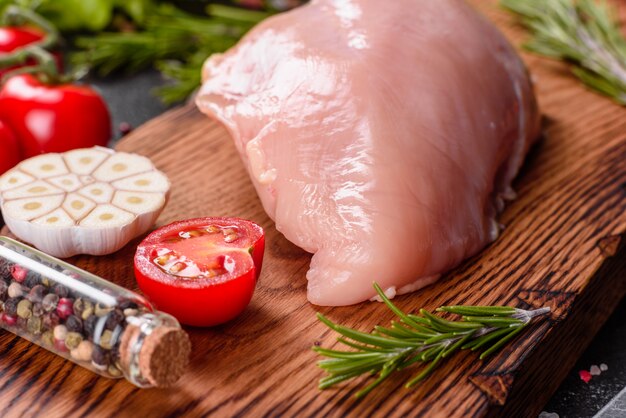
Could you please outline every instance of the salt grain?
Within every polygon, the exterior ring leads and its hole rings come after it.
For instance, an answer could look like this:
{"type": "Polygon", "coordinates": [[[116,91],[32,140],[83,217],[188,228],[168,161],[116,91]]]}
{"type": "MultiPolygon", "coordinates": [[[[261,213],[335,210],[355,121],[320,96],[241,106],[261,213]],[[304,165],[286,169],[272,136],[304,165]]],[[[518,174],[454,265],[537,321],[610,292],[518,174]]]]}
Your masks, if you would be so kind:
{"type": "Polygon", "coordinates": [[[606,364],[602,363],[601,365],[600,363],[600,370],[603,371],[603,372],[608,370],[608,366],[606,364]]]}
{"type": "Polygon", "coordinates": [[[594,376],[599,376],[601,373],[601,369],[596,365],[592,365],[589,370],[591,375],[594,376]]]}
{"type": "Polygon", "coordinates": [[[538,418],[560,418],[558,414],[556,413],[543,411],[539,414],[538,418]]]}

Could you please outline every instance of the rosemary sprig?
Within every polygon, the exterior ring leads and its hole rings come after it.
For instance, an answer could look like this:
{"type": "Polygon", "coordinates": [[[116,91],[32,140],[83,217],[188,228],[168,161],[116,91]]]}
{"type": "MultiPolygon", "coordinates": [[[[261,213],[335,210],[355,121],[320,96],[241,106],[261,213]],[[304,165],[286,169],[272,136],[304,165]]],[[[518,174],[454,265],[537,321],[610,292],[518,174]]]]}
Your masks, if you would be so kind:
{"type": "Polygon", "coordinates": [[[162,102],[169,105],[179,102],[190,96],[201,84],[201,72],[203,64],[208,56],[203,52],[198,52],[185,62],[178,60],[161,60],[156,62],[156,67],[169,82],[154,89],[153,94],[160,98],[162,102]]]}
{"type": "Polygon", "coordinates": [[[170,4],[163,3],[146,15],[144,25],[129,32],[104,32],[91,36],[78,37],[74,42],[79,51],[72,54],[71,60],[74,65],[91,69],[101,76],[120,70],[133,73],[146,68],[155,67],[174,82],[156,91],[166,103],[171,103],[185,99],[192,91],[200,85],[200,69],[204,60],[213,53],[223,51],[231,47],[254,25],[272,13],[246,10],[241,8],[213,4],[208,7],[208,16],[198,16],[187,13],[170,4]]]}
{"type": "Polygon", "coordinates": [[[587,86],[611,98],[621,105],[626,105],[626,40],[622,35],[613,12],[604,0],[500,0],[500,5],[521,17],[521,21],[531,32],[533,36],[524,46],[530,51],[553,58],[567,61],[573,64],[573,73],[587,86]]]}
{"type": "Polygon", "coordinates": [[[442,306],[437,311],[460,315],[460,320],[452,321],[434,315],[422,309],[419,315],[405,314],[388,299],[379,285],[375,283],[374,287],[383,301],[398,317],[400,321],[392,321],[390,327],[376,326],[374,332],[366,333],[336,324],[321,314],[317,315],[320,321],[341,335],[337,341],[355,350],[345,351],[314,346],[312,350],[329,359],[320,360],[317,364],[329,374],[319,382],[319,389],[325,389],[344,381],[352,379],[364,374],[370,374],[377,377],[363,389],[356,393],[357,399],[365,396],[396,371],[404,369],[416,363],[424,363],[424,368],[404,385],[408,388],[413,387],[428,376],[442,360],[459,350],[484,350],[480,356],[481,360],[498,350],[523,330],[534,318],[550,312],[550,307],[545,307],[531,311],[505,306],[442,306]]]}

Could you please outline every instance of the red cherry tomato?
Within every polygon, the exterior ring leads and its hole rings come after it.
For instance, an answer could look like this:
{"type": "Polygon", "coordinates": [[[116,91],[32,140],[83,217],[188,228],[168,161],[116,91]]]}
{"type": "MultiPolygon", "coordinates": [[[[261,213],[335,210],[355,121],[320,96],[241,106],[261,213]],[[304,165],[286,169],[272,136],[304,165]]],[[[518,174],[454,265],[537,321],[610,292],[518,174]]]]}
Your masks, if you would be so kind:
{"type": "Polygon", "coordinates": [[[106,146],[111,136],[111,120],[106,104],[98,93],[88,86],[72,84],[45,85],[32,75],[25,74],[11,77],[0,90],[0,114],[3,120],[13,131],[19,139],[23,159],[43,153],[68,151],[72,149],[90,147],[97,145],[106,146]]]}
{"type": "Polygon", "coordinates": [[[16,165],[21,161],[19,147],[18,143],[12,131],[0,120],[0,175],[2,174],[16,165]]]}
{"type": "Polygon", "coordinates": [[[261,227],[250,221],[234,218],[213,218],[209,217],[176,222],[154,231],[139,245],[135,257],[135,275],[140,288],[158,308],[173,315],[182,323],[195,326],[214,326],[228,321],[239,315],[250,302],[261,269],[265,242],[264,233],[261,227]]]}
{"type": "Polygon", "coordinates": [[[6,27],[0,27],[0,52],[10,52],[26,45],[42,40],[45,34],[35,29],[26,27],[13,27],[10,26],[6,27]]]}
{"type": "MultiPolygon", "coordinates": [[[[46,34],[35,28],[27,27],[0,27],[0,53],[9,53],[33,43],[37,42],[43,39],[46,34]]],[[[62,56],[57,52],[53,52],[59,71],[62,71],[62,56]]],[[[8,72],[21,66],[13,66],[15,67],[1,68],[0,71],[0,79],[8,72]]],[[[34,60],[28,60],[24,66],[29,66],[35,64],[34,60]]]]}

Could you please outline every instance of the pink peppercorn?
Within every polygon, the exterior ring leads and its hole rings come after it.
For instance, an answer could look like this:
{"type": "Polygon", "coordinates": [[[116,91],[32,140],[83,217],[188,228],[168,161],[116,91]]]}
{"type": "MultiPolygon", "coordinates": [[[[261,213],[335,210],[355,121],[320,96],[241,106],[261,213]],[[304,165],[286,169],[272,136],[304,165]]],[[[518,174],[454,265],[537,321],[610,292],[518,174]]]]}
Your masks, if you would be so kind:
{"type": "Polygon", "coordinates": [[[122,136],[126,135],[132,131],[133,127],[127,122],[123,122],[121,123],[120,123],[118,128],[120,133],[122,136]]]}
{"type": "Polygon", "coordinates": [[[60,298],[57,305],[56,311],[59,318],[64,319],[68,318],[69,316],[73,314],[73,302],[71,299],[67,298],[60,298]]]}
{"type": "Polygon", "coordinates": [[[592,376],[590,372],[586,370],[582,370],[578,372],[581,379],[582,380],[586,383],[590,383],[589,382],[592,378],[592,376]]]}
{"type": "Polygon", "coordinates": [[[59,351],[62,352],[64,352],[69,351],[66,345],[64,340],[54,339],[54,348],[59,351]]]}
{"type": "Polygon", "coordinates": [[[1,317],[1,321],[10,326],[15,325],[17,322],[17,316],[11,315],[5,314],[7,313],[2,313],[1,317]]]}
{"type": "Polygon", "coordinates": [[[13,265],[11,268],[11,274],[14,279],[15,280],[20,283],[23,283],[27,275],[28,271],[24,268],[18,265],[13,265]]]}

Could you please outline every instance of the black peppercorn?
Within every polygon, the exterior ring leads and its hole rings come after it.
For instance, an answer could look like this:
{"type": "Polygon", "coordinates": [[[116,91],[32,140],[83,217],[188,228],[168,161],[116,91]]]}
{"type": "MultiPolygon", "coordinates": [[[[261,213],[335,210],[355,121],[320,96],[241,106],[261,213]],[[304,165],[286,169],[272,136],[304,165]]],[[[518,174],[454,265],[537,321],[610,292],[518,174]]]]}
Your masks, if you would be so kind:
{"type": "Polygon", "coordinates": [[[18,316],[17,319],[17,326],[20,328],[26,329],[27,327],[27,322],[28,320],[29,319],[18,316]]]}
{"type": "Polygon", "coordinates": [[[8,286],[6,282],[4,280],[0,280],[0,300],[5,300],[7,297],[8,286]]]}
{"type": "Polygon", "coordinates": [[[113,309],[113,307],[103,305],[99,303],[95,305],[94,312],[96,316],[101,317],[108,315],[113,309]]]}
{"type": "Polygon", "coordinates": [[[60,284],[56,284],[53,288],[53,292],[61,298],[65,298],[67,297],[69,293],[68,289],[64,286],[60,284]]]}
{"type": "Polygon", "coordinates": [[[113,365],[114,364],[120,361],[119,344],[119,340],[117,344],[111,349],[110,354],[110,361],[113,365]]]}
{"type": "Polygon", "coordinates": [[[109,351],[102,348],[102,347],[95,345],[92,354],[92,361],[95,366],[99,368],[104,368],[108,367],[110,360],[109,351]]]}
{"type": "Polygon", "coordinates": [[[3,281],[8,282],[11,280],[11,268],[14,264],[8,261],[3,259],[1,260],[0,261],[0,277],[3,281]]]}
{"type": "Polygon", "coordinates": [[[82,320],[78,317],[75,315],[70,315],[66,320],[65,325],[70,332],[82,332],[83,326],[82,320]]]}
{"type": "Polygon", "coordinates": [[[99,319],[96,315],[91,315],[85,320],[83,326],[86,337],[93,338],[94,334],[94,332],[97,322],[99,319]]]}
{"type": "Polygon", "coordinates": [[[34,303],[32,308],[32,312],[34,316],[42,316],[45,312],[41,303],[34,303]]]}
{"type": "Polygon", "coordinates": [[[40,276],[39,274],[33,272],[29,272],[26,277],[24,281],[24,285],[29,288],[33,288],[41,283],[40,276]]]}
{"type": "Polygon", "coordinates": [[[60,322],[60,320],[57,314],[53,312],[49,312],[51,313],[46,313],[43,317],[43,324],[45,328],[46,329],[51,330],[55,328],[60,322]]]}
{"type": "Polygon", "coordinates": [[[9,315],[13,316],[17,315],[17,306],[21,299],[22,298],[16,297],[12,298],[8,298],[4,303],[4,312],[9,315]]]}
{"type": "Polygon", "coordinates": [[[137,309],[138,307],[138,305],[136,303],[129,300],[124,300],[118,305],[121,310],[123,311],[126,309],[137,309]]]}
{"type": "Polygon", "coordinates": [[[38,284],[33,287],[32,288],[26,297],[27,299],[33,303],[38,303],[42,301],[44,296],[45,296],[46,290],[44,286],[40,284],[38,284]]]}
{"type": "Polygon", "coordinates": [[[115,309],[112,311],[107,315],[106,324],[105,323],[106,328],[112,330],[119,325],[121,325],[125,318],[124,314],[123,313],[120,309],[115,309]]]}

